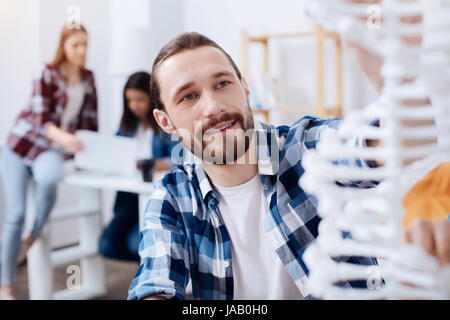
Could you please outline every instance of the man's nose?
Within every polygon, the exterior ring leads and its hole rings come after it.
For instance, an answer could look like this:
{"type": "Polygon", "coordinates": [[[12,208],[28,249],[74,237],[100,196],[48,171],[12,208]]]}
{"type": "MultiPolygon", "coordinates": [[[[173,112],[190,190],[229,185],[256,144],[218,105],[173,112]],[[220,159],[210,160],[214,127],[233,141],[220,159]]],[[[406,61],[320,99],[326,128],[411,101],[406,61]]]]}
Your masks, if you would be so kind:
{"type": "Polygon", "coordinates": [[[203,115],[206,119],[207,118],[213,117],[222,112],[226,109],[223,103],[213,94],[204,94],[203,97],[203,101],[202,105],[203,115]]]}

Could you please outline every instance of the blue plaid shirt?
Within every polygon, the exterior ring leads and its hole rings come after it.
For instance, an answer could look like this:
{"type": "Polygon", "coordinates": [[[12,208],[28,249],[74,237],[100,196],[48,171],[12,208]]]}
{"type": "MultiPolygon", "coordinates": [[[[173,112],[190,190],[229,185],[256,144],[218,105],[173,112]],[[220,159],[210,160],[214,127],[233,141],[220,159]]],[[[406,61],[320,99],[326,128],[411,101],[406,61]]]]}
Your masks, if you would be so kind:
{"type": "MultiPolygon", "coordinates": [[[[186,286],[191,278],[193,299],[233,299],[233,269],[230,238],[218,209],[219,199],[202,167],[190,152],[183,150],[185,157],[183,164],[172,168],[162,180],[158,181],[146,207],[140,239],[139,253],[142,261],[130,285],[128,299],[142,299],[152,294],[175,299],[186,299],[186,286]]],[[[302,294],[307,299],[313,298],[308,291],[305,281],[309,271],[301,258],[307,246],[318,236],[318,225],[321,220],[317,212],[317,200],[303,191],[299,185],[299,180],[304,171],[301,164],[304,149],[315,148],[322,131],[327,128],[336,129],[341,119],[323,119],[307,116],[299,120],[291,126],[274,127],[255,121],[255,131],[258,159],[258,171],[270,209],[265,219],[265,230],[276,252],[302,294]]],[[[376,260],[372,258],[342,257],[338,260],[359,264],[376,264],[376,260]]],[[[365,287],[365,281],[353,281],[340,284],[346,287],[365,287]]],[[[358,187],[369,187],[371,182],[361,182],[358,187]]],[[[354,165],[365,166],[365,162],[356,159],[354,165]]],[[[355,139],[355,144],[362,143],[355,139]]]]}

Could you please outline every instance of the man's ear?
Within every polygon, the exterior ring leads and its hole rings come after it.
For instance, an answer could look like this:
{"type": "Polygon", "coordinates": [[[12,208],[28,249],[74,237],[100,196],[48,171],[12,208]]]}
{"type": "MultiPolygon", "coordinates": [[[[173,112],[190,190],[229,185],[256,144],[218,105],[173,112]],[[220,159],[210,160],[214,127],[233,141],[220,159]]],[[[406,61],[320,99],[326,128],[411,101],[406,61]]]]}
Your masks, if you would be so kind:
{"type": "Polygon", "coordinates": [[[153,111],[153,115],[156,120],[158,124],[166,133],[171,134],[175,131],[175,129],[170,120],[170,119],[167,114],[163,111],[158,109],[154,109],[153,111]]]}

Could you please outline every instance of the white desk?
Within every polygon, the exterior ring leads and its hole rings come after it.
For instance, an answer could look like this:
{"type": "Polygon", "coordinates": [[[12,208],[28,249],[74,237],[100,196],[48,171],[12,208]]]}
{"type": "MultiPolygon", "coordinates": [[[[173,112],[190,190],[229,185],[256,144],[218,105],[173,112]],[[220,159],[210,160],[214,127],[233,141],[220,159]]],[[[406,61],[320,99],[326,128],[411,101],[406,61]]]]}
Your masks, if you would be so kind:
{"type": "MultiPolygon", "coordinates": [[[[143,181],[141,176],[123,176],[109,175],[100,173],[81,171],[73,171],[65,174],[63,181],[64,184],[85,188],[91,188],[99,190],[105,190],[105,189],[129,192],[137,193],[139,196],[139,218],[140,228],[141,230],[143,219],[144,211],[152,191],[154,182],[164,177],[166,171],[156,171],[153,175],[153,182],[148,183],[143,181]]],[[[186,289],[187,296],[192,295],[192,284],[190,279],[186,289]]],[[[86,194],[86,199],[92,199],[90,194],[86,194]]]]}
{"type": "MultiPolygon", "coordinates": [[[[73,171],[65,174],[62,183],[67,185],[80,187],[91,188],[102,190],[111,190],[137,193],[139,196],[139,217],[140,227],[142,226],[143,214],[153,188],[153,182],[143,182],[141,175],[131,176],[110,175],[96,172],[80,171],[73,171]]],[[[153,181],[160,179],[165,175],[165,171],[156,171],[153,176],[153,181]]]]}
{"type": "MultiPolygon", "coordinates": [[[[141,176],[126,176],[110,175],[98,172],[76,171],[65,166],[64,177],[61,184],[78,188],[80,199],[76,206],[68,206],[54,210],[49,220],[53,221],[62,220],[78,216],[80,225],[80,238],[79,245],[68,248],[52,250],[50,246],[48,227],[45,227],[41,235],[27,253],[29,263],[28,274],[30,299],[86,299],[101,296],[106,292],[105,270],[103,260],[98,254],[98,242],[103,228],[101,221],[101,190],[113,190],[137,193],[139,197],[139,217],[140,227],[142,226],[143,214],[153,188],[153,182],[149,183],[143,182],[141,176]],[[79,287],[69,287],[61,291],[53,292],[53,268],[80,259],[83,278],[79,287]]],[[[32,224],[34,217],[34,185],[29,183],[27,218],[28,225],[32,224]]],[[[153,176],[154,180],[160,179],[166,172],[156,172],[153,176]]]]}

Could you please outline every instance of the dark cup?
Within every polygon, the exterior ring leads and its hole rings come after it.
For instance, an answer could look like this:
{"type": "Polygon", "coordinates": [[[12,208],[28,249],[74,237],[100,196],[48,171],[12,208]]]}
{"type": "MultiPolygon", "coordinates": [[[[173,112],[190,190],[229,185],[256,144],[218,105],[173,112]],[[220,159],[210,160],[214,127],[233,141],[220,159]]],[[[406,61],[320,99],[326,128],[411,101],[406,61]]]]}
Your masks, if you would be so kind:
{"type": "Polygon", "coordinates": [[[139,165],[142,171],[142,177],[144,182],[152,182],[153,178],[153,169],[155,164],[155,160],[153,159],[141,159],[143,160],[139,160],[139,165]]]}

